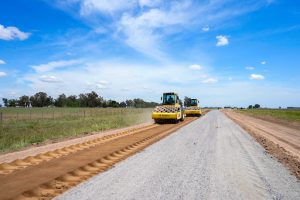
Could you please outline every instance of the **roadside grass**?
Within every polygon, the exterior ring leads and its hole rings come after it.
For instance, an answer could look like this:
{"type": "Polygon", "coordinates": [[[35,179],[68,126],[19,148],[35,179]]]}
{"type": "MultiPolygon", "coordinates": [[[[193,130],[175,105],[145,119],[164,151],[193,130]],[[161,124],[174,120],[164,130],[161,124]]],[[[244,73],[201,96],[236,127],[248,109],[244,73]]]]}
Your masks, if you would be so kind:
{"type": "Polygon", "coordinates": [[[9,118],[4,119],[0,125],[0,153],[11,151],[19,150],[33,144],[38,144],[50,140],[54,140],[61,139],[72,136],[77,136],[93,132],[125,127],[149,121],[151,120],[150,114],[153,109],[117,108],[97,108],[91,109],[79,108],[34,108],[26,109],[18,108],[14,109],[10,108],[11,109],[0,109],[4,116],[9,114],[9,118]],[[21,116],[27,116],[29,111],[32,114],[31,119],[27,118],[22,119],[21,116]],[[33,117],[33,113],[40,117],[40,112],[44,113],[42,118],[33,117]],[[53,112],[60,113],[64,114],[58,115],[53,117],[53,112]],[[16,112],[18,112],[18,120],[15,119],[16,112]],[[86,112],[84,116],[84,109],[86,112]],[[87,109],[90,113],[88,114],[87,109]]]}
{"type": "Polygon", "coordinates": [[[282,120],[291,122],[295,122],[300,123],[300,110],[296,110],[280,109],[247,109],[243,110],[238,110],[238,112],[256,117],[270,117],[282,120]]]}

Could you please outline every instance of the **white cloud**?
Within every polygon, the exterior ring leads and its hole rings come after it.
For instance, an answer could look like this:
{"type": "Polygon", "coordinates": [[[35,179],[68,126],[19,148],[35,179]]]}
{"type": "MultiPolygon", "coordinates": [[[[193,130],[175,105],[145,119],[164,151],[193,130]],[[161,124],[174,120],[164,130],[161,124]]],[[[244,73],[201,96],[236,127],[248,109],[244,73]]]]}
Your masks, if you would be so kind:
{"type": "Polygon", "coordinates": [[[231,81],[234,79],[232,77],[228,77],[228,80],[231,81]]]}
{"type": "Polygon", "coordinates": [[[0,72],[0,77],[3,77],[8,75],[4,72],[0,72]]]}
{"type": "Polygon", "coordinates": [[[225,46],[229,44],[229,40],[227,36],[219,35],[220,36],[216,36],[217,42],[216,46],[225,46]]]}
{"type": "Polygon", "coordinates": [[[99,89],[107,89],[107,85],[102,84],[98,83],[97,85],[96,83],[96,88],[99,89]]]}
{"type": "Polygon", "coordinates": [[[21,31],[16,27],[11,26],[5,27],[4,26],[0,24],[0,39],[5,40],[12,40],[16,39],[23,40],[29,39],[28,38],[30,34],[31,33],[26,33],[21,31]]]}
{"type": "Polygon", "coordinates": [[[121,88],[121,91],[130,91],[130,89],[128,88],[121,88]]]}
{"type": "Polygon", "coordinates": [[[251,80],[262,80],[266,78],[262,75],[258,74],[251,74],[250,77],[251,80]]]}
{"type": "Polygon", "coordinates": [[[102,80],[98,82],[103,85],[108,85],[109,82],[105,80],[102,80]]]}
{"type": "Polygon", "coordinates": [[[46,64],[37,65],[35,66],[30,66],[38,72],[46,72],[54,70],[58,68],[62,68],[78,64],[82,63],[82,60],[63,60],[59,61],[53,61],[46,64]]]}
{"type": "Polygon", "coordinates": [[[245,66],[245,69],[250,70],[254,70],[255,68],[251,66],[247,66],[246,68],[245,66]]]}
{"type": "Polygon", "coordinates": [[[6,64],[6,62],[5,61],[0,59],[0,66],[2,64],[6,64]]]}
{"type": "Polygon", "coordinates": [[[211,29],[210,28],[209,26],[204,26],[202,29],[202,31],[207,32],[211,29]]]}
{"type": "Polygon", "coordinates": [[[209,78],[204,80],[201,82],[207,84],[217,83],[218,81],[218,79],[213,78],[209,78]]]}
{"type": "Polygon", "coordinates": [[[160,60],[164,57],[164,53],[161,49],[160,41],[162,40],[164,35],[171,34],[168,30],[173,27],[182,25],[186,24],[188,16],[183,10],[185,9],[184,5],[174,4],[172,7],[166,10],[164,9],[153,8],[147,11],[143,12],[139,15],[135,15],[127,13],[123,14],[120,20],[117,24],[119,33],[122,33],[126,43],[131,47],[145,54],[160,60]]]}
{"type": "Polygon", "coordinates": [[[139,3],[140,7],[155,7],[159,5],[160,5],[161,1],[162,0],[139,0],[139,3]]]}
{"type": "Polygon", "coordinates": [[[268,63],[266,61],[262,61],[261,64],[264,65],[268,63]]]}
{"type": "Polygon", "coordinates": [[[96,0],[81,0],[80,11],[81,14],[84,15],[88,15],[93,13],[96,12],[106,13],[111,14],[132,8],[136,5],[136,1],[134,0],[100,0],[102,1],[96,0]]]}
{"type": "Polygon", "coordinates": [[[190,65],[189,68],[193,70],[202,70],[203,68],[203,67],[197,64],[192,64],[194,65],[190,65]]]}
{"type": "MultiPolygon", "coordinates": [[[[55,0],[55,6],[75,15],[95,30],[99,29],[104,30],[104,34],[108,34],[118,41],[122,41],[130,47],[141,53],[161,61],[168,58],[168,46],[170,43],[164,42],[172,35],[188,30],[199,29],[197,30],[209,31],[210,27],[207,24],[220,25],[223,27],[226,21],[234,17],[257,10],[266,5],[265,0],[258,0],[254,2],[251,0],[247,0],[247,2],[234,2],[217,0],[211,1],[193,1],[189,0],[175,1],[149,0],[117,0],[113,1],[107,0],[55,0]]],[[[228,38],[224,36],[217,46],[221,46],[228,45],[228,38]]]]}
{"type": "Polygon", "coordinates": [[[55,76],[41,75],[39,80],[43,82],[52,83],[54,83],[63,82],[55,76]]]}

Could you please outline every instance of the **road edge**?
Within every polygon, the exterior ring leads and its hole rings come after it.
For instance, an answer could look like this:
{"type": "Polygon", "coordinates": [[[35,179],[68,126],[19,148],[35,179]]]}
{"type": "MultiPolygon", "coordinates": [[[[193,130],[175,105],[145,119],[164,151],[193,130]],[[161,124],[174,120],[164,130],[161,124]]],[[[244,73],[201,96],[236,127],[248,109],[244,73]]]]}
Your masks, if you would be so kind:
{"type": "Polygon", "coordinates": [[[245,121],[238,120],[233,117],[227,112],[222,111],[227,117],[233,121],[243,129],[250,135],[265,149],[267,153],[274,157],[287,168],[288,168],[290,172],[297,177],[298,180],[300,180],[300,167],[299,169],[300,164],[300,160],[296,157],[292,155],[282,147],[267,138],[262,136],[259,132],[259,131],[255,130],[249,125],[247,125],[245,121]]]}

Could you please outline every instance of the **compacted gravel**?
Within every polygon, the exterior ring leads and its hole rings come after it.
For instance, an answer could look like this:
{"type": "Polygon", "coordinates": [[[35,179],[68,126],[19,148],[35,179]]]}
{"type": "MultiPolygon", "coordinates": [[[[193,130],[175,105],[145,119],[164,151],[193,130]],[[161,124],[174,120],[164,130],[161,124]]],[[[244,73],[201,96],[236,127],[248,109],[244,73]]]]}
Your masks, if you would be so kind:
{"type": "Polygon", "coordinates": [[[219,111],[211,111],[203,117],[180,129],[166,138],[154,144],[143,151],[119,163],[113,168],[108,171],[98,175],[55,198],[60,200],[65,199],[106,199],[110,200],[115,199],[209,199],[300,199],[300,182],[280,163],[269,155],[250,135],[219,111]]]}

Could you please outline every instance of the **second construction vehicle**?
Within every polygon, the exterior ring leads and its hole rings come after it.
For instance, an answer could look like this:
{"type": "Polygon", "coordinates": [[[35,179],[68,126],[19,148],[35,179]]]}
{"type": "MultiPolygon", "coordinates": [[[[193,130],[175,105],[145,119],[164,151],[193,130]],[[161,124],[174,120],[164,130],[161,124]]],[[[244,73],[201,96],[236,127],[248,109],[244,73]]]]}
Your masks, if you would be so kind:
{"type": "Polygon", "coordinates": [[[162,123],[171,122],[176,123],[179,121],[183,121],[185,117],[185,113],[184,112],[182,103],[179,98],[178,94],[174,92],[169,92],[167,93],[163,93],[163,96],[161,97],[162,103],[162,105],[155,108],[152,114],[152,119],[154,119],[155,123],[162,123]]]}
{"type": "Polygon", "coordinates": [[[185,112],[186,116],[199,116],[199,118],[202,114],[202,111],[199,105],[199,101],[196,99],[190,99],[190,101],[186,108],[185,107],[185,112]]]}

